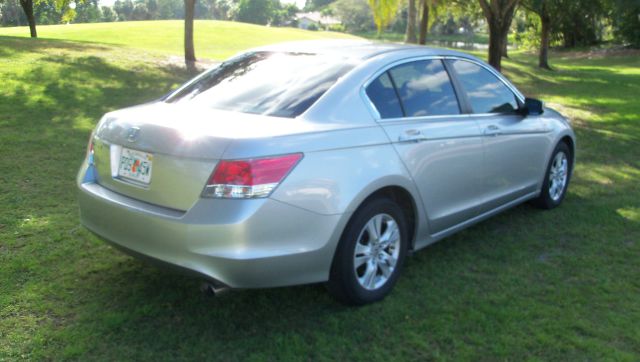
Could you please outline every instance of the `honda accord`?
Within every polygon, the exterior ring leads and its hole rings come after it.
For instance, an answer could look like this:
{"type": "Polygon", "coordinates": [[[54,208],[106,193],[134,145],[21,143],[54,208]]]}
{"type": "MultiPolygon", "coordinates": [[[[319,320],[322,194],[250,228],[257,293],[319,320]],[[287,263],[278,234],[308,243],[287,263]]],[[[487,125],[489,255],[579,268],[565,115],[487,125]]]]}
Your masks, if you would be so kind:
{"type": "Polygon", "coordinates": [[[484,219],[527,201],[546,210],[562,203],[573,171],[576,139],[568,120],[540,101],[526,97],[500,73],[473,56],[459,52],[428,47],[353,41],[292,42],[259,48],[238,55],[206,71],[157,101],[105,114],[91,134],[86,157],[77,176],[81,224],[123,251],[194,272],[207,280],[215,289],[272,287],[321,282],[342,302],[358,305],[377,301],[389,294],[397,280],[409,251],[416,251],[484,219]]]}

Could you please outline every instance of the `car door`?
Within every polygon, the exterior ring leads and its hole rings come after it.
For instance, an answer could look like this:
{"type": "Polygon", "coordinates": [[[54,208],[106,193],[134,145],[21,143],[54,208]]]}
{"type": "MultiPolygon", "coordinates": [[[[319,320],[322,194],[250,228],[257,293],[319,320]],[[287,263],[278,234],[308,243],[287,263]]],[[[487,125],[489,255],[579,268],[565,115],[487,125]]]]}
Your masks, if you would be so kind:
{"type": "Polygon", "coordinates": [[[379,123],[385,130],[402,160],[414,178],[428,216],[430,234],[436,234],[475,216],[482,202],[483,181],[482,170],[483,153],[482,134],[475,120],[467,115],[463,115],[448,73],[441,59],[432,58],[406,62],[392,67],[381,74],[366,86],[366,93],[379,114],[379,123]]]}
{"type": "Polygon", "coordinates": [[[461,95],[467,103],[473,118],[479,126],[484,137],[484,164],[483,171],[486,202],[483,209],[490,210],[537,191],[546,163],[544,150],[548,149],[550,140],[546,135],[551,130],[542,116],[525,116],[518,111],[521,101],[511,88],[494,72],[479,63],[461,59],[448,59],[447,64],[453,73],[461,89],[461,95]]]}

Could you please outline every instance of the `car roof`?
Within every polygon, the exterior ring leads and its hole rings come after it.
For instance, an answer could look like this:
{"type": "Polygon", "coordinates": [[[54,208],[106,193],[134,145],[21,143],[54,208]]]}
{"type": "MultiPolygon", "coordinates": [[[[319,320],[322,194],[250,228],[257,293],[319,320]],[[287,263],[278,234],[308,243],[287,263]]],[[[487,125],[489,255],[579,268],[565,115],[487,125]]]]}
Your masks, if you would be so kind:
{"type": "Polygon", "coordinates": [[[448,49],[408,44],[375,42],[367,40],[320,40],[300,41],[280,43],[253,49],[253,51],[273,51],[336,55],[348,58],[360,59],[365,60],[382,54],[389,53],[407,52],[415,55],[416,52],[426,56],[432,55],[437,56],[456,56],[468,58],[475,58],[468,54],[448,49]]]}

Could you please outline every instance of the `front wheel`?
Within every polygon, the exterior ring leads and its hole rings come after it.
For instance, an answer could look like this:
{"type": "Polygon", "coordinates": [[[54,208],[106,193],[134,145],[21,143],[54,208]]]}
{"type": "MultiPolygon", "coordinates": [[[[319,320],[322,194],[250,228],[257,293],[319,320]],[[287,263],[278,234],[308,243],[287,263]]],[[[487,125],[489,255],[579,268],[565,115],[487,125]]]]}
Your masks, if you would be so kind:
{"type": "Polygon", "coordinates": [[[358,209],[348,224],[339,243],[333,262],[329,280],[327,286],[331,294],[343,303],[353,305],[361,305],[381,300],[390,292],[398,278],[405,259],[408,247],[408,236],[406,218],[401,208],[392,200],[385,198],[376,198],[367,202],[358,209]]]}
{"type": "Polygon", "coordinates": [[[557,207],[565,197],[570,179],[572,167],[571,151],[566,143],[560,142],[556,147],[551,157],[547,170],[540,195],[531,202],[536,206],[545,209],[551,209],[557,207]]]}

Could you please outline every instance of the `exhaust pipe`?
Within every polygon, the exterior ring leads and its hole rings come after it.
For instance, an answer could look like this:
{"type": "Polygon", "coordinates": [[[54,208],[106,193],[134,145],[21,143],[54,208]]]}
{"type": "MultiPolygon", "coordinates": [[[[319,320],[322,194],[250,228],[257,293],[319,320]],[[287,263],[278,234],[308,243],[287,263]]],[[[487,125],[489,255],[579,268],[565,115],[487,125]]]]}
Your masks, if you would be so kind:
{"type": "Polygon", "coordinates": [[[210,282],[203,282],[200,287],[200,290],[204,295],[212,297],[219,296],[223,294],[229,290],[229,288],[228,287],[216,285],[210,282]]]}

